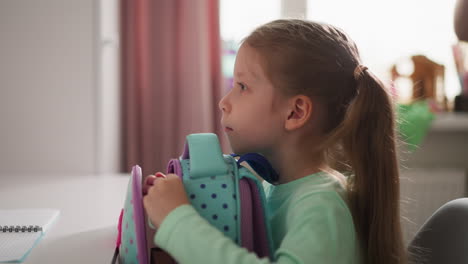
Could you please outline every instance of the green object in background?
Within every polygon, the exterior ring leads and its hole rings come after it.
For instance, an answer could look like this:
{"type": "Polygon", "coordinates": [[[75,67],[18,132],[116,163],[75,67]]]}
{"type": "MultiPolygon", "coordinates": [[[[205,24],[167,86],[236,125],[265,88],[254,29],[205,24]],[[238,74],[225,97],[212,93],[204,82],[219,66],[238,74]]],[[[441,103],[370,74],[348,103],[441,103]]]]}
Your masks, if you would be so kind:
{"type": "Polygon", "coordinates": [[[434,118],[434,115],[431,111],[429,105],[427,101],[419,101],[408,105],[400,104],[397,105],[397,116],[398,128],[401,135],[407,144],[409,151],[414,151],[417,147],[424,139],[429,129],[434,118]]]}

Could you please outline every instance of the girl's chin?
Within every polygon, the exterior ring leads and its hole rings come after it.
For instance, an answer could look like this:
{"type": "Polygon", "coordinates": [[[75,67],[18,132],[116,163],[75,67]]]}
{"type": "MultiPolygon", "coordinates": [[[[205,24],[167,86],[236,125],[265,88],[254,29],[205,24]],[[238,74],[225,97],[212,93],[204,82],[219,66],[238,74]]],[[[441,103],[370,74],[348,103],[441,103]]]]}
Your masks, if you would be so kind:
{"type": "Polygon", "coordinates": [[[228,133],[226,134],[230,145],[232,152],[238,155],[244,155],[242,154],[257,152],[257,150],[251,146],[246,146],[246,143],[248,142],[242,142],[238,140],[239,137],[232,133],[228,133]]]}
{"type": "Polygon", "coordinates": [[[244,149],[238,146],[238,145],[234,143],[230,140],[230,144],[232,152],[239,155],[245,154],[243,150],[244,149]]]}
{"type": "Polygon", "coordinates": [[[249,153],[256,152],[254,151],[249,148],[243,147],[233,144],[231,144],[231,148],[233,152],[234,153],[238,155],[241,155],[249,153]]]}

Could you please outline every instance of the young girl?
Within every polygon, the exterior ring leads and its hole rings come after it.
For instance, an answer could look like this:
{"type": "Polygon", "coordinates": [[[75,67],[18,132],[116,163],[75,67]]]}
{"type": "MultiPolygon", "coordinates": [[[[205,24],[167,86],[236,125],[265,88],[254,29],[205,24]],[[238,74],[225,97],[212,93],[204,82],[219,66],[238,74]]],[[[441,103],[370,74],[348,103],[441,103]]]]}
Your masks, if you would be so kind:
{"type": "MultiPolygon", "coordinates": [[[[258,28],[243,41],[236,58],[234,74],[234,88],[218,103],[223,115],[221,121],[234,153],[261,152],[270,162],[281,177],[277,185],[266,185],[267,200],[275,247],[274,263],[402,263],[406,261],[400,226],[399,205],[399,178],[395,144],[395,130],[393,104],[388,92],[379,80],[361,63],[357,48],[344,32],[330,25],[301,20],[276,20],[258,28]]],[[[189,203],[182,182],[177,176],[159,174],[146,178],[144,205],[153,224],[158,228],[154,240],[156,244],[168,252],[180,263],[270,263],[269,259],[262,259],[238,246],[201,217],[189,203]]]]}

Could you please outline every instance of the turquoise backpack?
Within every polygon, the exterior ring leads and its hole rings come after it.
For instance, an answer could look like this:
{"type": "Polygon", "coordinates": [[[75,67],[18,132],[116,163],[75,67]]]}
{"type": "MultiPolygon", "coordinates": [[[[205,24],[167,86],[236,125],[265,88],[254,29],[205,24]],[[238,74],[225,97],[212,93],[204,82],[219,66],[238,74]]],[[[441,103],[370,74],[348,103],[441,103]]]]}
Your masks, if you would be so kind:
{"type": "MultiPolygon", "coordinates": [[[[239,157],[235,155],[223,155],[216,135],[209,133],[188,135],[183,153],[179,158],[170,160],[168,164],[167,173],[173,173],[182,178],[189,199],[193,207],[210,223],[239,245],[256,254],[260,257],[268,257],[273,260],[273,245],[269,223],[266,218],[265,197],[262,185],[257,177],[261,177],[270,182],[275,182],[279,177],[262,155],[251,153],[239,157]]],[[[122,263],[147,263],[151,262],[164,263],[176,263],[171,257],[160,249],[147,247],[147,239],[152,240],[152,238],[146,238],[146,223],[142,199],[142,176],[141,168],[137,165],[132,168],[132,174],[128,186],[125,204],[119,219],[119,231],[113,263],[118,260],[122,263]]]]}

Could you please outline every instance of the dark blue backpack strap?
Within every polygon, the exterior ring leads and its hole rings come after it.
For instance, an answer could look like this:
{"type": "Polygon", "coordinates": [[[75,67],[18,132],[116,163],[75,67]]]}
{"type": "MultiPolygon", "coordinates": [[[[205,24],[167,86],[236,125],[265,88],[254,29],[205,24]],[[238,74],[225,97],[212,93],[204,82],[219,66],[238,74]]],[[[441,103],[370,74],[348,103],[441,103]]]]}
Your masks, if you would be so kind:
{"type": "MultiPolygon", "coordinates": [[[[244,162],[244,161],[248,163],[256,173],[266,181],[272,184],[274,184],[279,180],[279,176],[275,170],[273,168],[267,159],[261,155],[257,153],[248,153],[241,156],[240,157],[237,162],[240,166],[240,163],[244,162]]],[[[230,155],[234,157],[239,155],[233,154],[230,155]]]]}

